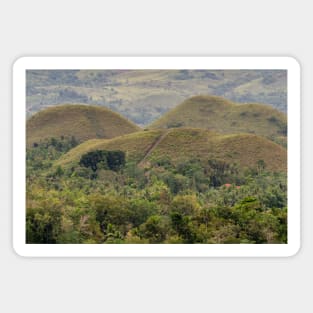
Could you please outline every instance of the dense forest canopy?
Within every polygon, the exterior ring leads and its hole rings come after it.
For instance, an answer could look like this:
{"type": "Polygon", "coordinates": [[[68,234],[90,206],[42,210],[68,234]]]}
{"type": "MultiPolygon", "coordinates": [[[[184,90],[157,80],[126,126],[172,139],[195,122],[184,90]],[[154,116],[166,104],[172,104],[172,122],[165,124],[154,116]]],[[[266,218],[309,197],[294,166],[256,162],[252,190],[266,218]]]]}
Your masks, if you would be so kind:
{"type": "Polygon", "coordinates": [[[159,159],[149,168],[143,168],[125,158],[125,154],[119,151],[97,151],[85,153],[75,166],[65,168],[54,165],[55,160],[78,144],[75,138],[53,138],[37,144],[27,150],[27,243],[287,243],[287,199],[286,172],[268,172],[265,160],[257,160],[255,167],[243,169],[234,164],[217,159],[207,159],[206,164],[194,158],[174,165],[169,158],[159,159]]]}

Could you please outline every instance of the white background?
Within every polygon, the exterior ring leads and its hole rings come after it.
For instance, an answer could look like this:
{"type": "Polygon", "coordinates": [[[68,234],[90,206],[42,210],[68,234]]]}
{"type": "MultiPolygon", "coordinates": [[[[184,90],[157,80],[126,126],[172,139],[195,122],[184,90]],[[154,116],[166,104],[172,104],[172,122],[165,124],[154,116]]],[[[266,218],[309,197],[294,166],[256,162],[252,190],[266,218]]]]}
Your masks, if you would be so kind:
{"type": "Polygon", "coordinates": [[[312,183],[312,81],[313,49],[311,35],[312,23],[310,1],[245,1],[241,0],[233,1],[162,1],[92,1],[20,1],[1,1],[0,14],[0,86],[0,130],[2,147],[0,155],[1,173],[0,244],[0,312],[11,312],[166,312],[312,312],[313,266],[312,183]],[[72,259],[28,259],[17,256],[12,249],[12,208],[11,189],[12,181],[11,126],[12,102],[11,65],[16,58],[28,55],[102,55],[181,55],[204,56],[269,55],[276,56],[287,55],[296,57],[302,65],[302,220],[302,248],[296,256],[290,258],[210,259],[72,259]]]}

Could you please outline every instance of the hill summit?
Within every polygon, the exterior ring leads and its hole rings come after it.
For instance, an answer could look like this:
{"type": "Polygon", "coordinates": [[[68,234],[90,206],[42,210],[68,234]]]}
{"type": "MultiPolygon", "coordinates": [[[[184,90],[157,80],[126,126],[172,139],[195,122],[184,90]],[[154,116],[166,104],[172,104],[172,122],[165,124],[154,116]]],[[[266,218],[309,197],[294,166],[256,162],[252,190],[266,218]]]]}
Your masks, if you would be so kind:
{"type": "Polygon", "coordinates": [[[97,138],[105,139],[109,139],[141,130],[137,125],[136,125],[120,115],[106,108],[97,106],[64,104],[45,109],[31,116],[27,121],[27,145],[29,145],[51,137],[70,137],[74,136],[79,142],[97,138]]]}
{"type": "Polygon", "coordinates": [[[242,168],[255,168],[259,160],[263,160],[268,170],[282,172],[286,172],[287,154],[286,149],[275,143],[262,137],[250,134],[234,134],[230,135],[220,134],[207,130],[191,128],[173,128],[175,129],[163,130],[159,129],[134,133],[107,140],[90,140],[85,142],[71,150],[57,161],[56,165],[67,167],[78,165],[80,158],[85,154],[91,151],[102,150],[120,150],[126,153],[127,161],[136,163],[144,167],[156,166],[165,160],[169,160],[173,164],[178,164],[188,160],[197,159],[204,163],[211,159],[223,160],[228,163],[236,163],[242,168]]]}
{"type": "Polygon", "coordinates": [[[189,98],[150,125],[150,129],[165,128],[190,127],[206,129],[216,131],[220,133],[230,134],[239,133],[248,133],[266,137],[279,143],[286,144],[287,126],[287,119],[285,114],[269,106],[260,104],[237,104],[221,97],[204,95],[200,95],[189,98]]]}

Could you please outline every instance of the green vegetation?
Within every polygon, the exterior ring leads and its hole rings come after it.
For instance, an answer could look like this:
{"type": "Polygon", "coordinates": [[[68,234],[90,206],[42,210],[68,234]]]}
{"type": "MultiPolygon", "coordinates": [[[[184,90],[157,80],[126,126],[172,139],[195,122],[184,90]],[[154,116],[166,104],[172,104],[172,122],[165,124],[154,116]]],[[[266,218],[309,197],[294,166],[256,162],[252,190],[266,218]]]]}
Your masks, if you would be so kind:
{"type": "MultiPolygon", "coordinates": [[[[75,142],[75,138],[52,138],[27,149],[27,202],[26,235],[27,243],[87,243],[91,244],[130,243],[175,243],[222,243],[226,244],[239,243],[287,243],[287,199],[286,172],[282,170],[269,170],[269,160],[258,159],[252,167],[244,167],[230,161],[208,157],[204,159],[192,158],[188,159],[172,158],[162,153],[157,158],[151,159],[149,166],[138,166],[139,160],[136,162],[121,151],[106,149],[114,146],[111,140],[94,140],[107,147],[101,150],[97,144],[94,150],[81,153],[77,160],[68,166],[60,162],[75,142]]],[[[162,131],[140,132],[155,141],[162,136],[162,131]]],[[[136,134],[131,134],[115,139],[124,141],[127,137],[131,139],[136,134]]],[[[86,142],[70,150],[67,154],[89,144],[86,142]]],[[[208,131],[198,130],[201,136],[208,131]]],[[[213,137],[220,137],[216,134],[209,134],[213,137]]],[[[151,154],[151,158],[156,153],[155,149],[151,154]]],[[[281,147],[270,142],[273,146],[281,147]]],[[[145,152],[140,156],[144,158],[145,152]]]]}
{"type": "MultiPolygon", "coordinates": [[[[47,109],[35,114],[27,121],[26,176],[26,243],[148,244],[244,244],[287,243],[287,131],[286,116],[270,107],[256,104],[238,105],[219,97],[197,96],[186,101],[144,130],[108,109],[83,105],[65,105],[47,109]]],[[[175,71],[175,80],[182,82],[188,81],[200,74],[213,81],[219,81],[219,73],[175,71]]],[[[73,71],[71,77],[55,72],[55,79],[80,86],[76,77],[82,73],[73,71]]],[[[115,70],[108,77],[96,72],[95,82],[102,80],[110,82],[111,78],[120,75],[115,70]]],[[[265,77],[263,84],[271,84],[274,78],[265,77]]],[[[155,71],[153,75],[161,75],[162,71],[155,71]]],[[[138,71],[138,82],[143,78],[138,71]]],[[[72,94],[68,91],[63,96],[72,94]]]]}
{"type": "Polygon", "coordinates": [[[97,151],[92,151],[85,154],[81,157],[79,165],[89,168],[90,167],[94,172],[98,170],[99,168],[113,170],[111,171],[116,171],[118,170],[125,165],[125,153],[121,151],[113,151],[95,150],[97,151]]]}
{"type": "Polygon", "coordinates": [[[268,170],[275,171],[286,171],[286,162],[287,154],[286,149],[264,138],[250,134],[223,135],[206,130],[189,128],[177,128],[168,130],[154,130],[134,133],[108,140],[93,140],[87,141],[71,150],[60,158],[55,164],[66,168],[78,166],[77,165],[82,155],[91,151],[100,150],[120,150],[126,153],[128,162],[133,162],[147,169],[162,165],[164,160],[168,160],[175,165],[193,159],[199,159],[203,165],[210,159],[215,159],[238,165],[241,169],[257,167],[257,160],[264,160],[268,170]]]}

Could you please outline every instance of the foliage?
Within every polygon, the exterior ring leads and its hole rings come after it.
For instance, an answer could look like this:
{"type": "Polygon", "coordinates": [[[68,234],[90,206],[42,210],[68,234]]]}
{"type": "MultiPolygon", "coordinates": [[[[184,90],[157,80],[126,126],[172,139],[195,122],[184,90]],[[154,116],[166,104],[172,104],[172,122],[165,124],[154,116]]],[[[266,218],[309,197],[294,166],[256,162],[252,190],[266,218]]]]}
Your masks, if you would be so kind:
{"type": "Polygon", "coordinates": [[[137,166],[134,162],[124,159],[125,155],[118,153],[113,158],[117,163],[108,163],[108,153],[115,150],[98,150],[86,156],[87,164],[70,168],[52,165],[53,160],[57,158],[71,146],[69,139],[61,138],[43,143],[28,149],[27,170],[27,196],[26,235],[27,243],[104,243],[108,244],[117,243],[157,244],[162,243],[180,244],[185,243],[222,243],[226,244],[243,243],[287,243],[287,198],[286,173],[269,172],[265,163],[260,160],[254,169],[247,170],[219,159],[210,159],[204,162],[200,159],[191,159],[184,162],[173,163],[168,159],[160,160],[152,167],[144,169],[137,166]],[[89,164],[95,160],[96,167],[84,167],[89,164]]]}
{"type": "Polygon", "coordinates": [[[116,171],[122,168],[125,164],[125,153],[122,151],[115,151],[95,150],[97,151],[92,151],[85,154],[81,156],[80,162],[79,164],[85,167],[89,167],[95,172],[96,172],[98,168],[105,169],[109,169],[115,171],[116,171]]]}
{"type": "MultiPolygon", "coordinates": [[[[140,131],[138,127],[108,110],[84,106],[62,106],[48,109],[33,116],[27,124],[26,178],[27,182],[26,239],[27,243],[57,244],[61,243],[112,244],[168,244],[246,244],[287,243],[287,152],[283,145],[286,140],[286,117],[275,110],[259,105],[237,105],[218,97],[197,96],[186,101],[155,124],[165,128],[140,131]],[[222,134],[208,130],[208,120],[213,129],[222,130],[222,134]]],[[[193,73],[199,75],[219,82],[217,73],[193,73]]],[[[75,79],[80,72],[73,71],[69,80],[79,87],[79,79],[75,79]]],[[[50,80],[67,80],[57,71],[51,74],[50,80]]],[[[184,82],[191,73],[184,69],[177,80],[184,82]]],[[[60,93],[64,97],[68,95],[80,95],[70,88],[60,93]]],[[[109,81],[109,76],[91,72],[97,79],[109,81]]],[[[263,84],[270,84],[272,79],[265,79],[263,84]]],[[[111,75],[119,75],[114,70],[111,75]]]]}
{"type": "MultiPolygon", "coordinates": [[[[78,145],[78,142],[74,136],[68,137],[61,136],[60,138],[53,137],[42,141],[38,143],[34,143],[32,147],[27,149],[26,154],[26,160],[28,174],[31,171],[41,171],[50,168],[55,160],[56,160],[65,153],[78,145]]],[[[57,166],[55,175],[62,175],[62,169],[57,166]]]]}
{"type": "Polygon", "coordinates": [[[217,180],[214,184],[218,187],[230,175],[235,176],[234,170],[246,168],[255,168],[258,160],[263,160],[266,164],[266,169],[270,171],[286,171],[286,167],[287,151],[282,146],[262,137],[251,134],[236,134],[230,135],[214,133],[208,130],[191,128],[175,128],[168,130],[152,130],[133,133],[108,140],[104,140],[96,139],[87,141],[71,150],[59,159],[55,164],[65,167],[69,167],[78,163],[83,154],[96,150],[123,151],[127,157],[127,162],[138,164],[143,160],[141,168],[150,167],[154,169],[161,167],[165,168],[175,166],[179,164],[186,164],[190,169],[181,167],[176,174],[180,174],[184,176],[196,175],[201,175],[201,171],[205,168],[211,168],[211,173],[204,173],[206,178],[210,178],[213,185],[212,178],[207,175],[214,175],[214,171],[224,171],[224,178],[220,181],[217,180]],[[200,160],[201,162],[198,169],[192,167],[200,160]],[[210,165],[208,160],[212,160],[210,165]],[[191,173],[187,174],[188,169],[191,173]]]}

